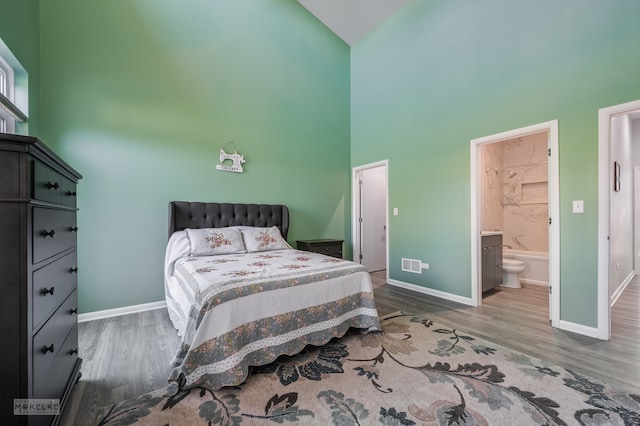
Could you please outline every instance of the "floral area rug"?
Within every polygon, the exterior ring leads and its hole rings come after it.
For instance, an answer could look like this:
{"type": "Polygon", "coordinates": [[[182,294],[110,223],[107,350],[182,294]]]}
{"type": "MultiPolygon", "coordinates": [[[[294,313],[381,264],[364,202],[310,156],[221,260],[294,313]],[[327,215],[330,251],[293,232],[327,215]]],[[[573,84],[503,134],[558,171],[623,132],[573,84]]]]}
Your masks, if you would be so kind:
{"type": "Polygon", "coordinates": [[[631,425],[640,425],[640,393],[618,392],[589,378],[436,323],[424,317],[398,312],[381,318],[384,332],[364,334],[354,331],[319,348],[309,347],[296,356],[279,358],[272,364],[254,369],[245,384],[216,391],[194,389],[180,392],[172,397],[164,397],[162,389],[102,409],[98,416],[98,425],[280,425],[285,424],[322,425],[631,425]]]}

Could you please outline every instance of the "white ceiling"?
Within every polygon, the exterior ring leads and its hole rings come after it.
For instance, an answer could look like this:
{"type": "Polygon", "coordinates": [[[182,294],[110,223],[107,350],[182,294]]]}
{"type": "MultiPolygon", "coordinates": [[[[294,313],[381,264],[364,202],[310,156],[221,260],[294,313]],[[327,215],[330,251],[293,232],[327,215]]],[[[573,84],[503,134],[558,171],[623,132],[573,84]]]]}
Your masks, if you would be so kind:
{"type": "Polygon", "coordinates": [[[328,27],[348,44],[352,45],[366,35],[389,16],[398,8],[408,0],[297,0],[328,27]]]}

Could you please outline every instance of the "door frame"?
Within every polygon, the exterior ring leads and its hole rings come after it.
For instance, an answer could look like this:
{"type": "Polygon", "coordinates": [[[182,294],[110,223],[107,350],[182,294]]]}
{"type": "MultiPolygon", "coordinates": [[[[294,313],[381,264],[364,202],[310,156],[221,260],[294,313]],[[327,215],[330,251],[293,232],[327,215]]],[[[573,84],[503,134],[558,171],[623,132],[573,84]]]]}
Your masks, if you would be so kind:
{"type": "Polygon", "coordinates": [[[360,264],[359,257],[361,253],[361,241],[359,229],[360,206],[359,197],[359,183],[358,174],[365,170],[382,167],[385,167],[385,189],[384,193],[385,201],[385,225],[386,229],[385,250],[385,260],[386,280],[389,279],[389,202],[388,190],[389,174],[388,159],[376,162],[358,166],[352,168],[352,193],[351,197],[352,203],[352,235],[353,261],[360,264]]]}
{"type": "Polygon", "coordinates": [[[636,275],[640,274],[640,259],[639,261],[640,253],[640,166],[636,166],[634,169],[633,180],[634,178],[634,194],[633,215],[634,231],[633,242],[634,249],[633,266],[634,272],[636,275]]]}
{"type": "Polygon", "coordinates": [[[609,241],[610,227],[610,179],[612,171],[610,163],[611,131],[611,119],[616,116],[625,114],[640,110],[640,100],[630,102],[600,109],[598,113],[598,273],[597,284],[598,304],[597,339],[610,340],[611,336],[611,307],[609,262],[610,264],[610,245],[609,241]]]}
{"type": "Polygon", "coordinates": [[[479,195],[482,190],[482,182],[483,178],[480,161],[480,152],[481,146],[489,143],[502,141],[545,131],[548,131],[548,145],[551,154],[548,158],[548,193],[549,216],[551,223],[549,227],[549,276],[550,298],[550,312],[551,322],[554,327],[558,327],[560,300],[560,225],[559,202],[559,175],[558,152],[558,120],[550,121],[471,140],[470,144],[471,164],[471,193],[471,276],[472,280],[471,293],[472,306],[479,306],[482,302],[482,288],[480,281],[482,276],[481,247],[480,225],[482,221],[479,195]]]}

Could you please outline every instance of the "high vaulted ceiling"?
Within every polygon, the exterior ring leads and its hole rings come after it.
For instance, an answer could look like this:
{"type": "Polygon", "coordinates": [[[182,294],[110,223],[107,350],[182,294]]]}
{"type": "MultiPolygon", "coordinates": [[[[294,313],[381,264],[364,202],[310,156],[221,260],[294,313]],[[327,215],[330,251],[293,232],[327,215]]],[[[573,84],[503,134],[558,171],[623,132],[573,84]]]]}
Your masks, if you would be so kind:
{"type": "Polygon", "coordinates": [[[398,8],[408,0],[297,0],[328,27],[348,44],[352,45],[366,35],[389,16],[398,8]]]}

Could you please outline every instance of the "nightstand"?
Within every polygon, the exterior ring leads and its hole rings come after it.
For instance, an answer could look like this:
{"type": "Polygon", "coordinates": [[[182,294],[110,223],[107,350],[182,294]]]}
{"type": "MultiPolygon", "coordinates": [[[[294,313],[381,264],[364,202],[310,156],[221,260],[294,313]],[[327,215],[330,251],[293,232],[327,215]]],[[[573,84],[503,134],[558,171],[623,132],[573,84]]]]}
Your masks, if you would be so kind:
{"type": "Polygon", "coordinates": [[[317,239],[315,240],[297,240],[297,249],[319,253],[338,258],[342,259],[342,247],[344,240],[328,239],[317,239]]]}

